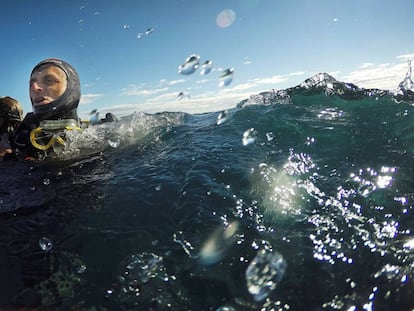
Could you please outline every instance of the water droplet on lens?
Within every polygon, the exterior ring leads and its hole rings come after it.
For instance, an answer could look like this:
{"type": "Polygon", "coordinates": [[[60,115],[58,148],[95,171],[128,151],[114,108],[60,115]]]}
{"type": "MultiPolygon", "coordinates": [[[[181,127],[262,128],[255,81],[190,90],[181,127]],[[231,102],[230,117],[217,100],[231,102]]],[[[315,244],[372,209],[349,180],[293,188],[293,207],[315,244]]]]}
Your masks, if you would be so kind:
{"type": "Polygon", "coordinates": [[[113,290],[111,289],[107,289],[105,292],[105,298],[110,298],[112,296],[113,292],[113,290]]]}
{"type": "Polygon", "coordinates": [[[82,264],[78,267],[77,271],[80,275],[81,274],[85,273],[87,268],[86,265],[82,264]]]}
{"type": "Polygon", "coordinates": [[[226,28],[232,25],[234,22],[236,18],[236,14],[233,10],[229,9],[225,9],[218,14],[216,18],[216,24],[221,28],[226,28]]]}
{"type": "Polygon", "coordinates": [[[233,68],[231,68],[224,70],[221,74],[219,80],[219,86],[222,87],[227,86],[231,83],[233,79],[233,75],[234,71],[233,68]]]}
{"type": "Polygon", "coordinates": [[[93,109],[90,113],[89,112],[88,119],[91,124],[95,124],[99,122],[99,113],[97,109],[93,109]]]}
{"type": "Polygon", "coordinates": [[[258,252],[256,256],[249,265],[245,273],[248,290],[256,301],[261,301],[267,297],[273,289],[274,290],[282,278],[286,270],[287,264],[282,255],[276,252],[263,249],[258,252]]]}
{"type": "Polygon", "coordinates": [[[199,253],[199,258],[201,263],[205,265],[213,264],[221,260],[225,255],[227,251],[235,241],[237,231],[239,227],[239,221],[234,221],[226,227],[220,227],[215,230],[204,243],[199,253]]]}
{"type": "Polygon", "coordinates": [[[195,72],[199,66],[200,57],[201,56],[194,54],[190,56],[189,56],[183,64],[178,67],[178,73],[181,74],[185,75],[189,75],[195,72]]]}
{"type": "Polygon", "coordinates": [[[49,251],[53,248],[53,244],[51,240],[45,237],[43,237],[38,241],[40,248],[44,251],[49,251]]]}
{"type": "Polygon", "coordinates": [[[219,125],[223,123],[227,120],[227,112],[225,111],[221,111],[223,112],[220,112],[217,118],[217,125],[219,125]]]}
{"type": "Polygon", "coordinates": [[[266,135],[266,137],[268,141],[272,141],[274,138],[275,137],[273,133],[271,132],[267,132],[266,135]]]}
{"type": "Polygon", "coordinates": [[[120,140],[116,138],[112,139],[108,139],[108,143],[111,147],[115,149],[116,148],[118,148],[120,144],[120,140]]]}
{"type": "Polygon", "coordinates": [[[200,74],[203,75],[207,75],[212,69],[212,61],[208,60],[206,61],[201,65],[200,74]]]}
{"type": "Polygon", "coordinates": [[[254,128],[249,128],[251,129],[246,130],[243,134],[242,142],[244,146],[246,146],[253,143],[254,142],[256,138],[256,134],[257,134],[254,128]]]}
{"type": "Polygon", "coordinates": [[[185,98],[190,98],[189,94],[185,92],[180,92],[177,96],[177,101],[179,101],[185,98]]]}

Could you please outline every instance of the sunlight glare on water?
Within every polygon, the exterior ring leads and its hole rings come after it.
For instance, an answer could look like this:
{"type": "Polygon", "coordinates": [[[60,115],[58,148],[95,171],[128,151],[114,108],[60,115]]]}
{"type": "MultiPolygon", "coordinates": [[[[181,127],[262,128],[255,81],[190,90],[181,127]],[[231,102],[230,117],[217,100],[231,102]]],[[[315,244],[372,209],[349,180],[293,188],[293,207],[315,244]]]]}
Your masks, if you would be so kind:
{"type": "Polygon", "coordinates": [[[260,163],[257,172],[257,178],[253,182],[253,189],[261,199],[261,208],[267,219],[282,219],[280,215],[297,217],[302,214],[302,209],[305,204],[308,197],[316,197],[318,200],[321,192],[315,185],[313,179],[317,176],[313,172],[317,169],[309,155],[303,154],[297,154],[291,151],[291,154],[283,166],[278,168],[272,165],[265,163],[260,163]]]}

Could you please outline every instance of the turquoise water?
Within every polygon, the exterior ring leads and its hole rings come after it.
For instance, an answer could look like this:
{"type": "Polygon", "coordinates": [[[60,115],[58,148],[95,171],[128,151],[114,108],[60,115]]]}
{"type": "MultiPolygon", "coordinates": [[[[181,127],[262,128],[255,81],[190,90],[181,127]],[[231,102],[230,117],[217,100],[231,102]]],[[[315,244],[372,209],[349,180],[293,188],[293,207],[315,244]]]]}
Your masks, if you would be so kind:
{"type": "Polygon", "coordinates": [[[195,115],[181,113],[133,114],[114,124],[106,124],[90,128],[78,137],[72,137],[71,151],[59,160],[54,159],[40,163],[18,162],[1,162],[0,219],[0,306],[6,310],[24,306],[38,307],[42,310],[407,310],[414,308],[414,238],[413,234],[414,174],[414,113],[412,92],[396,94],[379,90],[365,90],[320,74],[291,89],[257,94],[227,111],[195,115]]]}

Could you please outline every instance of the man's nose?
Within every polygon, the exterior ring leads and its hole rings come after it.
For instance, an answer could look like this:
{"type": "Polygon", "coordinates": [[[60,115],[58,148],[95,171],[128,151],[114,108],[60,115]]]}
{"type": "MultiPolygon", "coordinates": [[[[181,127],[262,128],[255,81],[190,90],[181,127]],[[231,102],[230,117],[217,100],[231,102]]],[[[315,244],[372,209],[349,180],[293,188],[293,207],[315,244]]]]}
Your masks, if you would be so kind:
{"type": "Polygon", "coordinates": [[[31,89],[34,91],[38,91],[42,90],[42,85],[39,83],[35,81],[34,81],[32,82],[31,83],[31,89]]]}

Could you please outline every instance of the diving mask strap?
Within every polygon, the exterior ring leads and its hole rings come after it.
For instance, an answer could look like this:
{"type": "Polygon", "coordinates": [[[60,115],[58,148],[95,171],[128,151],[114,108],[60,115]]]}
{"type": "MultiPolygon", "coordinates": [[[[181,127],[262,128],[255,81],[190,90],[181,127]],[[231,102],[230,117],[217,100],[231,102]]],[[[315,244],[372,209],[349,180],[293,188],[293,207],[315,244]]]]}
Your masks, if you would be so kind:
{"type": "Polygon", "coordinates": [[[30,140],[32,145],[37,149],[45,151],[49,149],[57,143],[64,147],[67,145],[64,138],[66,130],[79,130],[81,129],[78,125],[77,121],[72,119],[66,119],[64,120],[45,120],[41,121],[39,127],[33,129],[30,133],[30,140]],[[45,142],[49,136],[50,138],[46,144],[45,142]]]}

